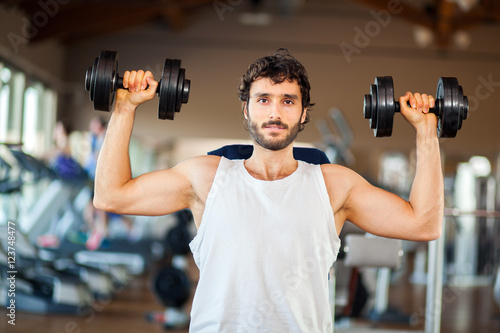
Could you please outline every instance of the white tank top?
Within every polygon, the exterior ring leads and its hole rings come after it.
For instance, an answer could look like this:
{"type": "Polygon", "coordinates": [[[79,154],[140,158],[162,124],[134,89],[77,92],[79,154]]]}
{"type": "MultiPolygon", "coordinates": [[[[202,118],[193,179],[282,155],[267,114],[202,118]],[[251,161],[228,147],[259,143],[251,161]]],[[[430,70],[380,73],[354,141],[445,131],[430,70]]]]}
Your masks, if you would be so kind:
{"type": "Polygon", "coordinates": [[[232,333],[249,332],[332,332],[333,327],[328,298],[328,273],[338,254],[340,243],[335,226],[334,216],[320,166],[299,161],[297,170],[286,178],[274,181],[264,181],[253,178],[244,167],[244,160],[229,160],[222,157],[207,199],[200,228],[190,244],[200,275],[193,302],[191,313],[190,332],[228,332],[232,333]]]}

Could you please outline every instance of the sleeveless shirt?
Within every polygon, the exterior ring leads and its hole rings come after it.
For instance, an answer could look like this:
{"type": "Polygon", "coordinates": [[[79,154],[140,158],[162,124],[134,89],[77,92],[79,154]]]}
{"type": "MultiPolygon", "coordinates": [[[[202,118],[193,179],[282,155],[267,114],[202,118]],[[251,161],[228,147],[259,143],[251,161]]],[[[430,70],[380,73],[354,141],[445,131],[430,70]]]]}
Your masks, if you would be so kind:
{"type": "Polygon", "coordinates": [[[333,212],[320,166],[298,161],[298,167],[295,172],[285,178],[273,181],[258,180],[250,175],[244,165],[244,160],[229,160],[222,157],[207,199],[200,227],[190,246],[200,273],[191,311],[190,332],[260,332],[332,332],[333,326],[328,299],[328,273],[337,256],[340,246],[340,240],[337,235],[333,212]]]}

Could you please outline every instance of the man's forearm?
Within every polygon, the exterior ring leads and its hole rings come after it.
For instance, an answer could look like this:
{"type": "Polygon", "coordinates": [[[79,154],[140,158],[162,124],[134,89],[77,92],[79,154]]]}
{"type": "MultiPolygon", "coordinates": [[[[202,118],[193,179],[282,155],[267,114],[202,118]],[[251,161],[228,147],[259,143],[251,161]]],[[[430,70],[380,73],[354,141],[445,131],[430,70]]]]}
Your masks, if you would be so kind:
{"type": "Polygon", "coordinates": [[[110,120],[103,145],[98,160],[96,172],[94,203],[104,209],[111,204],[118,190],[132,177],[129,154],[129,146],[134,120],[135,112],[135,108],[120,108],[117,104],[117,108],[113,113],[110,120]]]}
{"type": "Polygon", "coordinates": [[[422,231],[429,234],[432,238],[436,238],[440,235],[444,206],[444,192],[443,179],[439,141],[436,135],[422,134],[417,133],[416,158],[416,172],[409,200],[422,231]]]}

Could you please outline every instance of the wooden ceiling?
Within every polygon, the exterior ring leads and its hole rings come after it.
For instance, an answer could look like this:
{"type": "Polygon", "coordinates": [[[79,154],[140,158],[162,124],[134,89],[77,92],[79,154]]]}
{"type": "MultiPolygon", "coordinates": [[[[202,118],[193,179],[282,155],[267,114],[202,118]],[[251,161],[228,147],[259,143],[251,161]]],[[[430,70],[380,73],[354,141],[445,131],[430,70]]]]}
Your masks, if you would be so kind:
{"type": "Polygon", "coordinates": [[[16,8],[24,12],[34,25],[39,27],[38,33],[31,38],[30,42],[34,43],[54,38],[62,43],[69,43],[130,28],[152,21],[163,21],[172,29],[182,29],[190,12],[198,7],[210,4],[215,0],[135,0],[129,1],[111,0],[43,0],[39,1],[29,0],[0,0],[2,5],[16,8]],[[42,21],[47,17],[46,22],[42,21]]]}
{"type": "MultiPolygon", "coordinates": [[[[422,26],[433,31],[435,43],[440,47],[446,47],[450,42],[452,35],[457,31],[461,30],[465,31],[479,25],[496,23],[500,22],[500,0],[429,0],[417,1],[407,0],[417,5],[404,5],[401,12],[396,15],[416,25],[422,26]]],[[[355,0],[358,2],[377,9],[387,9],[389,0],[355,0]]]]}
{"type": "MultiPolygon", "coordinates": [[[[108,0],[43,0],[39,1],[27,0],[0,0],[0,4],[9,8],[14,7],[24,13],[36,26],[40,27],[38,33],[31,38],[30,42],[34,43],[50,39],[55,39],[62,43],[69,43],[130,28],[152,21],[162,21],[172,29],[178,30],[184,28],[194,12],[202,7],[213,6],[217,3],[221,6],[234,6],[236,0],[134,0],[130,1],[108,0]]],[[[446,47],[455,31],[470,29],[478,25],[496,23],[500,22],[500,0],[400,0],[404,3],[402,12],[398,16],[414,24],[425,27],[434,32],[435,42],[439,47],[446,47]]],[[[400,1],[398,0],[354,0],[372,9],[387,10],[389,1],[400,1]]],[[[237,0],[241,2],[245,1],[254,6],[260,6],[265,0],[237,0]]],[[[283,3],[288,2],[307,6],[307,1],[289,0],[279,0],[283,3]]],[[[300,8],[296,13],[300,13],[300,8]]]]}

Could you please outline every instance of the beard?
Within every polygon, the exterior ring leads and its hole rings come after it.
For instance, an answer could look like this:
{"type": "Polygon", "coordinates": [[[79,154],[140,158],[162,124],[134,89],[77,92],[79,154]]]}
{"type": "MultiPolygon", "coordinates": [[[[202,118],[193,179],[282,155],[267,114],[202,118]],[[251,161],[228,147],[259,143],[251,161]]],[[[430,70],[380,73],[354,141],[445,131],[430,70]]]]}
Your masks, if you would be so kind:
{"type": "MultiPolygon", "coordinates": [[[[254,142],[266,149],[275,151],[283,149],[289,146],[297,137],[300,130],[300,122],[294,125],[289,131],[286,137],[282,139],[272,137],[270,138],[265,136],[263,132],[261,132],[257,124],[253,122],[249,117],[247,121],[247,127],[250,134],[254,142]]],[[[279,120],[271,121],[262,124],[261,128],[265,128],[267,126],[274,125],[282,127],[288,130],[288,126],[279,120]]]]}

